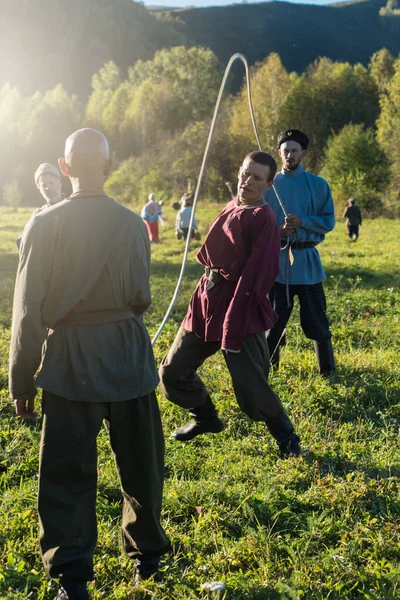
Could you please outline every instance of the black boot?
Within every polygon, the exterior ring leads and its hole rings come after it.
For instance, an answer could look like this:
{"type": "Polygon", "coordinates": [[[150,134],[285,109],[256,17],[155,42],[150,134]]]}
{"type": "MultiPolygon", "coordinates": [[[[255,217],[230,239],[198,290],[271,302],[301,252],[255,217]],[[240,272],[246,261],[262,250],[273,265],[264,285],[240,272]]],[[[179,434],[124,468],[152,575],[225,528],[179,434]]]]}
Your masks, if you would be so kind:
{"type": "Polygon", "coordinates": [[[293,431],[286,439],[279,443],[280,454],[280,458],[285,459],[283,458],[288,458],[292,457],[297,458],[301,456],[302,452],[300,445],[300,437],[293,431]]]}
{"type": "Polygon", "coordinates": [[[320,374],[329,377],[335,373],[335,365],[333,352],[332,343],[331,339],[322,342],[314,341],[314,345],[320,374]]]}
{"type": "Polygon", "coordinates": [[[71,583],[69,584],[65,582],[59,585],[59,590],[57,595],[53,600],[89,600],[89,596],[86,584],[85,582],[75,583],[71,583]]]}
{"type": "Polygon", "coordinates": [[[190,410],[190,415],[194,417],[194,421],[187,423],[172,433],[172,437],[179,441],[188,441],[199,435],[206,433],[220,433],[224,428],[224,423],[219,419],[218,414],[210,398],[208,398],[205,404],[194,408],[190,410]]]}
{"type": "Polygon", "coordinates": [[[268,430],[277,442],[280,450],[280,458],[297,457],[301,456],[300,438],[294,431],[293,425],[290,419],[284,409],[277,416],[267,420],[266,423],[268,430]]]}
{"type": "Polygon", "coordinates": [[[135,565],[136,569],[134,580],[135,585],[139,585],[141,581],[144,581],[153,578],[154,581],[159,582],[162,578],[160,573],[158,569],[159,567],[159,557],[155,557],[157,558],[138,559],[135,561],[135,565]]]}

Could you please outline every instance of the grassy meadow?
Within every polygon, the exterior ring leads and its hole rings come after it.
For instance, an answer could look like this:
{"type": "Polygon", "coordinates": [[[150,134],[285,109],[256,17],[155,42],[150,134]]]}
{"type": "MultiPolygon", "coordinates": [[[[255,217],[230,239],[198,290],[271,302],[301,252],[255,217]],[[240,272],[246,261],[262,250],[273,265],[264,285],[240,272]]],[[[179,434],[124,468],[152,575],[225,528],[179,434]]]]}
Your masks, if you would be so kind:
{"type": "MultiPolygon", "coordinates": [[[[318,374],[312,343],[303,336],[296,308],[290,322],[280,370],[271,374],[271,383],[288,410],[309,453],[298,460],[278,460],[275,443],[262,424],[254,424],[238,410],[222,356],[217,354],[200,370],[227,426],[220,435],[203,437],[183,445],[169,438],[170,433],[187,419],[185,412],[159,397],[166,438],[166,474],[163,522],[173,544],[173,554],[162,562],[163,582],[132,587],[132,563],[122,555],[119,532],[121,495],[105,430],[99,437],[98,543],[95,556],[96,583],[89,587],[93,599],[217,600],[394,600],[400,598],[400,455],[399,432],[400,410],[400,221],[376,220],[364,222],[358,243],[348,241],[341,221],[320,248],[327,275],[326,291],[337,365],[336,378],[327,381],[318,374]],[[225,582],[226,591],[212,592],[200,586],[215,581],[225,582]]],[[[55,595],[56,583],[45,577],[38,554],[36,501],[40,423],[27,424],[14,416],[7,389],[7,364],[13,284],[17,263],[16,239],[32,211],[24,208],[15,214],[2,207],[0,217],[0,463],[5,469],[0,475],[0,598],[7,600],[50,600],[55,595]]],[[[183,243],[173,237],[174,210],[166,208],[166,227],[161,230],[161,244],[153,247],[152,278],[153,305],[144,318],[151,334],[155,332],[170,301],[182,258],[183,243]]],[[[177,306],[154,350],[159,361],[172,342],[201,269],[192,259],[201,242],[195,242],[177,306]]],[[[218,207],[212,204],[199,207],[198,218],[203,238],[218,207]]]]}

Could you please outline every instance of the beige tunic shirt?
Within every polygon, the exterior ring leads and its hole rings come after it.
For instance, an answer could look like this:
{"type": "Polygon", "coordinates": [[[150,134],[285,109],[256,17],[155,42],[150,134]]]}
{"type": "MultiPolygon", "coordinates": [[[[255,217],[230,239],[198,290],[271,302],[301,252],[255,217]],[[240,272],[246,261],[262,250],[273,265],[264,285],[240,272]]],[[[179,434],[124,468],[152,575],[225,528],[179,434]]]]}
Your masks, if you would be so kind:
{"type": "Polygon", "coordinates": [[[149,283],[150,247],[146,228],[140,217],[107,196],[68,199],[34,216],[24,230],[14,296],[12,334],[9,375],[11,396],[15,399],[31,399],[35,394],[34,376],[40,364],[40,370],[36,382],[39,387],[70,400],[89,401],[122,401],[142,396],[155,389],[158,379],[149,336],[140,316],[151,303],[149,283]],[[90,313],[92,323],[101,311],[129,311],[136,313],[130,318],[115,322],[104,322],[104,312],[100,324],[68,324],[61,321],[71,315],[90,313]]]}

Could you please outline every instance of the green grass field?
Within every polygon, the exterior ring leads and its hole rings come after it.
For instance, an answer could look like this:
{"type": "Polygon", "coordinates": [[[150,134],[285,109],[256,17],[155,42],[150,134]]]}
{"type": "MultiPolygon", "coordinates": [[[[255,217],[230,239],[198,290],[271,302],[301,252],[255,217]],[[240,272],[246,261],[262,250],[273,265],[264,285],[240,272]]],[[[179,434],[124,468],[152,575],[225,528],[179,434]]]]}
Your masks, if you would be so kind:
{"type": "MultiPolygon", "coordinates": [[[[348,242],[341,222],[320,248],[327,275],[326,290],[337,364],[337,375],[331,382],[318,375],[312,344],[302,335],[297,310],[293,313],[279,372],[271,373],[271,381],[292,417],[309,453],[298,460],[277,460],[276,446],[263,425],[252,423],[238,410],[222,356],[217,354],[200,370],[227,425],[223,433],[182,444],[168,438],[172,430],[187,420],[183,411],[159,397],[166,436],[166,476],[163,522],[173,544],[173,554],[163,561],[164,582],[133,588],[131,562],[122,555],[119,529],[121,502],[118,482],[105,430],[99,438],[98,544],[95,557],[96,583],[90,587],[93,599],[130,599],[181,600],[194,599],[299,600],[400,599],[400,451],[399,446],[400,388],[400,221],[366,220],[357,243],[348,242]],[[222,580],[226,585],[225,592],[202,591],[201,584],[222,580]]],[[[57,585],[44,576],[38,554],[36,497],[40,424],[27,425],[14,416],[7,389],[7,364],[13,285],[17,262],[15,239],[32,212],[26,208],[14,215],[3,208],[0,213],[0,463],[8,468],[0,477],[2,494],[0,516],[0,598],[11,600],[51,600],[57,585]]],[[[173,235],[174,212],[170,209],[160,245],[153,248],[152,283],[153,305],[145,317],[150,333],[155,333],[172,295],[184,247],[173,235]]],[[[201,269],[194,262],[195,241],[178,304],[154,351],[159,361],[173,339],[201,269]]],[[[198,217],[203,237],[218,207],[213,205],[199,208],[198,217]]]]}

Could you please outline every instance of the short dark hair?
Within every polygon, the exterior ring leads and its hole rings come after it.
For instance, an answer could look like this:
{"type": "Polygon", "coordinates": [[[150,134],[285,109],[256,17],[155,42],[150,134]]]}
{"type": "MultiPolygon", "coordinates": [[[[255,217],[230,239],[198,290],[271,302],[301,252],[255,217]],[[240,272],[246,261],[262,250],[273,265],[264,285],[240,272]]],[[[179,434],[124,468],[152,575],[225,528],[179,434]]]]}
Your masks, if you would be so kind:
{"type": "Polygon", "coordinates": [[[268,182],[273,181],[277,171],[277,164],[274,158],[269,154],[265,152],[261,151],[254,151],[248,154],[247,154],[243,162],[247,159],[249,159],[255,162],[269,167],[269,175],[268,182]]]}

